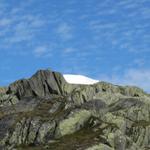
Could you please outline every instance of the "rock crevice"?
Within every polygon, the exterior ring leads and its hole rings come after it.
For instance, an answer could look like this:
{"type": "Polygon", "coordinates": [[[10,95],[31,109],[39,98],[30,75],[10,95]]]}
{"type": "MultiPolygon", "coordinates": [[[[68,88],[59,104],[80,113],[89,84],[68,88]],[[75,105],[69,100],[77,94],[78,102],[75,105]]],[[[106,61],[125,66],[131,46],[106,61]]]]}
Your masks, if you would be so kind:
{"type": "Polygon", "coordinates": [[[142,90],[140,88],[127,86],[119,86],[108,83],[101,82],[91,85],[76,85],[67,83],[60,73],[48,70],[40,70],[31,77],[32,78],[19,80],[9,85],[8,88],[0,88],[0,149],[5,150],[23,150],[27,149],[38,150],[42,149],[61,150],[71,149],[74,150],[80,149],[81,150],[114,150],[147,150],[150,146],[150,96],[142,90]]]}

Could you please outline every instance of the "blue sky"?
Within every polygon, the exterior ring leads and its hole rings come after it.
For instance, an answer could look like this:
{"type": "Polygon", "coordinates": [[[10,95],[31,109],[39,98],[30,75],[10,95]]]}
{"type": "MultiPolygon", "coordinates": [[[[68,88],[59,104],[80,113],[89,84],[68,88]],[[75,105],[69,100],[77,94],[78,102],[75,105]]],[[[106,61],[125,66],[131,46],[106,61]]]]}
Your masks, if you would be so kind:
{"type": "Polygon", "coordinates": [[[88,76],[96,79],[108,81],[117,84],[123,84],[136,85],[141,87],[150,92],[150,0],[6,0],[0,0],[0,57],[1,61],[0,66],[0,85],[7,85],[11,82],[17,79],[29,77],[38,69],[50,68],[63,73],[80,74],[88,76]]]}

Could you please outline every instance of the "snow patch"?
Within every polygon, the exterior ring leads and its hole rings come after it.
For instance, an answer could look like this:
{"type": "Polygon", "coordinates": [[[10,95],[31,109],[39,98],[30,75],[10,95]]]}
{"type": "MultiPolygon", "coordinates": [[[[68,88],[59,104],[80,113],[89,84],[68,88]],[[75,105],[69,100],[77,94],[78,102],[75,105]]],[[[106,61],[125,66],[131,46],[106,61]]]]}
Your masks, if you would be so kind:
{"type": "Polygon", "coordinates": [[[75,84],[88,84],[86,85],[90,84],[94,84],[100,81],[96,80],[95,80],[85,76],[81,75],[66,74],[63,75],[63,76],[68,83],[75,84]]]}

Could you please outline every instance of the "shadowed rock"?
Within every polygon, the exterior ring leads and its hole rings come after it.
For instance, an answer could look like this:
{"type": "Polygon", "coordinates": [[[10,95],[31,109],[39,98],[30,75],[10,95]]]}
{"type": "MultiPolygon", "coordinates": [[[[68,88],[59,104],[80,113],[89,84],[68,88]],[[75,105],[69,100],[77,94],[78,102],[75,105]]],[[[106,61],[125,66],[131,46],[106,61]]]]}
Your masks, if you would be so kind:
{"type": "Polygon", "coordinates": [[[37,150],[45,149],[58,150],[64,150],[68,149],[75,150],[99,150],[103,149],[118,150],[147,150],[150,146],[150,96],[138,87],[119,86],[104,82],[100,82],[92,85],[75,85],[67,83],[60,73],[47,70],[40,70],[31,77],[32,78],[19,80],[9,85],[8,88],[0,88],[0,149],[5,150],[24,150],[28,149],[37,150]]]}
{"type": "Polygon", "coordinates": [[[86,109],[90,109],[93,110],[91,109],[96,110],[100,110],[106,108],[107,106],[105,102],[99,99],[95,99],[91,100],[83,104],[82,107],[86,109]]]}
{"type": "Polygon", "coordinates": [[[13,94],[17,96],[20,100],[23,97],[27,97],[31,96],[36,97],[36,96],[41,97],[47,97],[51,95],[51,94],[55,94],[62,95],[64,94],[63,88],[66,83],[65,79],[63,77],[60,73],[47,70],[40,70],[29,79],[25,79],[19,80],[14,83],[11,84],[8,88],[7,94],[13,94]]]}
{"type": "Polygon", "coordinates": [[[121,98],[123,99],[118,99],[120,100],[115,103],[110,105],[110,109],[108,110],[112,111],[116,111],[125,109],[129,109],[131,107],[136,106],[134,107],[138,106],[142,106],[144,103],[139,100],[140,99],[134,98],[121,98]]]}

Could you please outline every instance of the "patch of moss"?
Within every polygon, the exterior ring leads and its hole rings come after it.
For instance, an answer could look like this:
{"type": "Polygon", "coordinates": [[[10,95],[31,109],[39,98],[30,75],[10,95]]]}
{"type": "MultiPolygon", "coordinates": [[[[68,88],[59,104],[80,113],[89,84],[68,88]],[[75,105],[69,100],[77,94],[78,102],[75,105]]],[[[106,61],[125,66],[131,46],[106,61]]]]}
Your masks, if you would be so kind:
{"type": "Polygon", "coordinates": [[[17,149],[20,150],[26,150],[24,149],[33,150],[43,150],[47,149],[52,150],[74,150],[79,149],[77,148],[83,149],[87,148],[93,145],[94,144],[98,144],[100,142],[104,142],[104,143],[106,142],[105,139],[104,139],[100,136],[102,132],[101,131],[101,130],[95,132],[92,130],[87,129],[83,129],[81,130],[76,132],[76,133],[64,136],[59,139],[55,142],[44,146],[29,146],[27,147],[22,145],[17,149]]]}
{"type": "Polygon", "coordinates": [[[100,121],[99,118],[91,117],[87,122],[83,128],[76,132],[72,134],[66,135],[65,135],[62,137],[57,139],[53,142],[54,141],[50,141],[50,143],[45,145],[41,145],[35,146],[36,145],[30,146],[28,146],[20,145],[18,150],[27,150],[25,149],[32,150],[47,150],[45,149],[52,150],[70,150],[85,149],[91,147],[95,145],[100,145],[98,144],[102,143],[107,146],[111,147],[107,140],[103,137],[103,130],[110,127],[115,128],[113,124],[107,124],[106,127],[102,128],[98,128],[98,126],[102,123],[100,122],[98,124],[94,125],[93,126],[93,121],[97,119],[100,121]],[[90,120],[94,120],[92,121],[90,120]]]}
{"type": "Polygon", "coordinates": [[[136,121],[138,122],[133,123],[132,127],[138,127],[142,126],[143,127],[150,126],[150,121],[140,120],[141,121],[136,121]]]}

